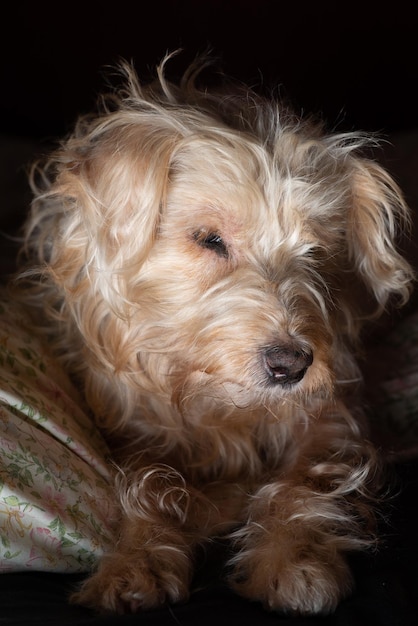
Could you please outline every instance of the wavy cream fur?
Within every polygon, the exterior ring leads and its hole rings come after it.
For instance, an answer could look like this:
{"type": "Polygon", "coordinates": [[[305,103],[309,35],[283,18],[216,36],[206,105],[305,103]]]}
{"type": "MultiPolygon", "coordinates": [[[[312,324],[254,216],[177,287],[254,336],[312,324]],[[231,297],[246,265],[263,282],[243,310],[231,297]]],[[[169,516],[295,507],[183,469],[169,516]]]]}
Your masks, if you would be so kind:
{"type": "Polygon", "coordinates": [[[121,525],[119,542],[79,591],[75,600],[102,610],[132,611],[186,599],[190,590],[196,547],[219,535],[229,535],[234,552],[225,573],[235,591],[272,609],[308,614],[332,611],[352,586],[346,554],[373,544],[373,488],[379,463],[347,398],[359,375],[354,356],[363,318],[383,312],[391,296],[407,301],[413,272],[394,247],[397,235],[408,222],[408,211],[397,185],[379,165],[360,154],[370,140],[361,134],[326,134],[316,123],[298,119],[278,103],[268,102],[243,87],[217,93],[195,88],[198,66],[189,70],[179,87],[166,81],[163,61],[155,85],[141,86],[131,66],[123,65],[125,88],[106,99],[98,113],[80,119],[74,130],[43,166],[33,168],[34,202],[26,227],[27,264],[20,277],[21,295],[55,353],[82,390],[93,418],[107,437],[115,453],[115,494],[120,499],[121,525]]]}

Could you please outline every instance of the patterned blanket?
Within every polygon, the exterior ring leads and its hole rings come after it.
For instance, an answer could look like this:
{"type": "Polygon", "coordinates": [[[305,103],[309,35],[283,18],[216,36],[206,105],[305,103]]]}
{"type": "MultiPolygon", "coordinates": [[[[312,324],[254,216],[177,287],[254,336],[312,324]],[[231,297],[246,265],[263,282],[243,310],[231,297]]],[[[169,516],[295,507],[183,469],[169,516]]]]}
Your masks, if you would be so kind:
{"type": "Polygon", "coordinates": [[[28,332],[25,319],[12,310],[6,301],[0,304],[0,572],[28,569],[62,572],[84,572],[94,566],[96,560],[113,542],[114,516],[108,470],[106,464],[106,445],[83,410],[76,391],[43,350],[38,341],[28,332]]]}

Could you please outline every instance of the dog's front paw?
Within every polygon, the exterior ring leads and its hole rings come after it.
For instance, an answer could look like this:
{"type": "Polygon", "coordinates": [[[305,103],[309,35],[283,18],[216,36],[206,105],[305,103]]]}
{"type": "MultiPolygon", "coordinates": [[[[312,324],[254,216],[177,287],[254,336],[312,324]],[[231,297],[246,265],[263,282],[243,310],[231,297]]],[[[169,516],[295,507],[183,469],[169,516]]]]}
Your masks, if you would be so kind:
{"type": "Polygon", "coordinates": [[[230,585],[238,594],[249,599],[259,601],[269,610],[301,615],[328,614],[334,610],[339,602],[351,589],[351,576],[348,566],[340,555],[330,554],[328,558],[319,557],[308,549],[288,561],[285,555],[283,559],[273,557],[277,554],[277,550],[259,552],[256,550],[239,555],[234,560],[234,569],[230,579],[230,585]]]}
{"type": "Polygon", "coordinates": [[[92,608],[101,612],[133,613],[143,609],[154,608],[167,602],[174,603],[186,600],[189,594],[189,568],[184,555],[175,554],[172,559],[160,559],[158,555],[143,550],[131,555],[121,554],[116,554],[104,557],[97,571],[83,583],[82,588],[71,597],[72,602],[92,608]]]}

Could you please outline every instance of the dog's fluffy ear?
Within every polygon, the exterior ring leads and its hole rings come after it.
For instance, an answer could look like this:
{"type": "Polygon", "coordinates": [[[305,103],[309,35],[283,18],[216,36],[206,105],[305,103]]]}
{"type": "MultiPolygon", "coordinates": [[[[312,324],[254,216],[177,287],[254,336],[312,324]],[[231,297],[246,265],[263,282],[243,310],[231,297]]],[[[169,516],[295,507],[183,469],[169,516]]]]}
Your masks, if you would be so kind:
{"type": "Polygon", "coordinates": [[[397,185],[390,175],[377,163],[364,159],[356,159],[354,163],[352,194],[352,209],[349,216],[348,231],[348,244],[350,257],[367,288],[374,296],[378,305],[376,313],[382,313],[391,295],[399,296],[402,305],[407,301],[410,293],[413,276],[412,268],[396,249],[397,239],[400,234],[408,231],[410,225],[409,210],[397,185]]]}
{"type": "Polygon", "coordinates": [[[75,133],[53,156],[46,169],[41,170],[41,188],[36,188],[29,237],[38,246],[37,255],[47,266],[53,279],[67,295],[77,299],[77,294],[93,290],[107,301],[113,309],[120,307],[117,314],[122,316],[123,302],[129,305],[127,287],[148,255],[155,239],[164,205],[169,175],[169,164],[175,140],[173,130],[166,128],[157,116],[126,115],[122,113],[92,126],[89,132],[75,133]],[[42,232],[48,232],[48,240],[42,236],[42,232]]]}
{"type": "Polygon", "coordinates": [[[138,122],[129,127],[116,129],[107,136],[102,143],[95,146],[81,165],[67,170],[60,180],[64,185],[66,194],[72,195],[81,207],[83,221],[93,239],[106,255],[109,263],[122,252],[120,259],[126,266],[132,261],[138,264],[147,258],[156,233],[160,215],[165,199],[169,168],[169,163],[173,145],[172,134],[158,128],[158,120],[155,120],[153,129],[138,122]]]}

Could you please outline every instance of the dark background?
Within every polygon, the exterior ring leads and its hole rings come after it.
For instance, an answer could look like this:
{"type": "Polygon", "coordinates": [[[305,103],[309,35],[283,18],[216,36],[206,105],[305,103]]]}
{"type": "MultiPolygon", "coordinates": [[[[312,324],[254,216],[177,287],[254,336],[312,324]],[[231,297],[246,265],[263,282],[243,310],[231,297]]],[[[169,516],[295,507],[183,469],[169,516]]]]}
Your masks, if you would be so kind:
{"type": "Polygon", "coordinates": [[[141,76],[147,77],[166,51],[182,47],[185,51],[180,61],[184,64],[209,46],[222,60],[225,71],[265,92],[276,86],[290,100],[298,111],[322,112],[330,127],[344,130],[359,129],[386,133],[418,127],[416,86],[418,71],[418,23],[413,2],[314,2],[270,0],[153,0],[97,2],[84,0],[45,2],[7,0],[2,9],[0,72],[1,97],[0,112],[0,133],[45,139],[57,136],[68,130],[77,114],[91,108],[103,86],[103,67],[115,64],[120,56],[133,60],[141,76]]]}

